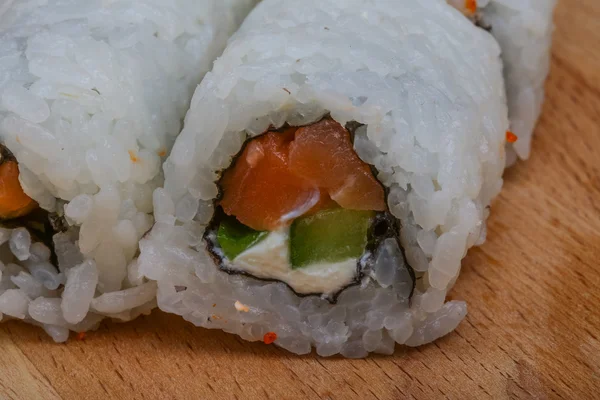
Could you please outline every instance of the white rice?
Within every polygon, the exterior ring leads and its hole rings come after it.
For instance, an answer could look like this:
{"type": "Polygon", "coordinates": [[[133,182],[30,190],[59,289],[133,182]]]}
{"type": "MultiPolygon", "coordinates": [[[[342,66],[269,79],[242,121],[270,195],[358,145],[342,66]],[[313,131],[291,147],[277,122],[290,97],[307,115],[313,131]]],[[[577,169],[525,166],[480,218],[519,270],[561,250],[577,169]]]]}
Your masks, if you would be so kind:
{"type": "Polygon", "coordinates": [[[0,8],[0,139],[14,154],[19,162],[21,183],[25,191],[45,209],[65,216],[70,225],[69,231],[55,236],[54,241],[59,260],[58,271],[49,261],[50,251],[39,243],[34,243],[26,229],[0,230],[0,313],[41,325],[56,340],[66,340],[69,330],[84,330],[96,326],[104,314],[125,321],[154,307],[156,286],[138,273],[135,259],[139,239],[152,225],[152,191],[162,184],[161,159],[169,153],[195,87],[224,48],[227,40],[256,1],[252,0],[52,0],[46,1],[23,0],[4,3],[0,8]]]}
{"type": "Polygon", "coordinates": [[[320,355],[366,356],[369,352],[392,353],[396,343],[415,346],[427,343],[453,330],[466,314],[465,302],[445,302],[445,296],[459,274],[461,260],[470,246],[484,242],[487,207],[500,190],[505,162],[505,133],[509,126],[499,47],[490,35],[441,0],[404,1],[322,0],[264,0],[248,17],[223,54],[195,92],[184,126],[165,165],[165,186],[154,191],[156,225],[140,245],[139,271],[158,282],[158,307],[180,315],[199,326],[222,329],[248,340],[262,340],[266,331],[277,333],[277,345],[299,354],[310,352],[313,346],[320,355]],[[391,189],[387,200],[392,213],[402,221],[401,241],[411,266],[421,275],[411,304],[407,301],[407,284],[391,260],[402,260],[399,248],[387,242],[376,263],[374,276],[343,292],[335,306],[316,296],[298,298],[283,283],[271,283],[221,272],[207,253],[202,235],[212,212],[212,200],[217,194],[216,171],[228,166],[247,136],[260,134],[270,126],[311,124],[328,113],[341,124],[354,120],[366,125],[356,132],[355,149],[362,159],[378,168],[380,180],[391,189]]]}

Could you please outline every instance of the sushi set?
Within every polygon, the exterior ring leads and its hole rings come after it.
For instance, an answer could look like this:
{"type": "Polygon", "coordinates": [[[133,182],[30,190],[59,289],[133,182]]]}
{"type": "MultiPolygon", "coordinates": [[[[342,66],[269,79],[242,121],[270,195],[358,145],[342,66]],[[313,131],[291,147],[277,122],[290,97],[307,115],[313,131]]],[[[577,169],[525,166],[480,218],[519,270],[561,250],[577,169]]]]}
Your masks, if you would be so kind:
{"type": "Polygon", "coordinates": [[[105,318],[126,322],[158,308],[201,327],[233,333],[248,341],[264,341],[294,353],[361,358],[373,353],[393,354],[397,344],[413,347],[427,344],[453,331],[466,316],[468,301],[447,300],[468,250],[486,241],[486,223],[495,197],[502,191],[504,169],[530,154],[532,134],[541,110],[549,67],[554,0],[421,0],[186,0],[46,1],[20,0],[0,8],[0,321],[20,320],[40,327],[57,342],[66,342],[76,334],[97,329],[105,318]]]}

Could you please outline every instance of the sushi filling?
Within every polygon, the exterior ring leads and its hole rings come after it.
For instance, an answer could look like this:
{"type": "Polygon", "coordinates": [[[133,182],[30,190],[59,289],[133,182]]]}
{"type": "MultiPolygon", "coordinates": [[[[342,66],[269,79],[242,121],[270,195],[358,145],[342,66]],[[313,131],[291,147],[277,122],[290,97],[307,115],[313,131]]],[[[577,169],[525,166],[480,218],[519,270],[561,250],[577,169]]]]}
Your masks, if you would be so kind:
{"type": "Polygon", "coordinates": [[[394,219],[387,211],[384,188],[374,176],[370,166],[362,161],[354,151],[350,132],[335,121],[327,118],[304,127],[289,127],[278,131],[272,130],[248,141],[229,169],[224,171],[219,182],[220,196],[216,202],[217,212],[205,234],[210,252],[219,262],[220,268],[228,272],[248,274],[260,279],[282,281],[300,295],[317,294],[331,299],[348,286],[358,283],[373,263],[380,243],[387,238],[398,240],[394,219]],[[382,221],[386,221],[387,227],[382,229],[382,221]]]}
{"type": "Polygon", "coordinates": [[[35,210],[38,206],[35,201],[25,194],[19,182],[19,169],[17,161],[10,151],[0,143],[0,221],[9,220],[25,216],[35,210]]]}
{"type": "Polygon", "coordinates": [[[51,250],[51,262],[57,265],[57,258],[54,250],[53,235],[58,232],[64,232],[67,228],[67,224],[64,218],[55,213],[51,213],[39,207],[38,203],[28,196],[24,191],[19,181],[19,169],[17,160],[7,147],[0,143],[0,228],[14,229],[19,228],[26,228],[34,240],[45,244],[51,250]]]}

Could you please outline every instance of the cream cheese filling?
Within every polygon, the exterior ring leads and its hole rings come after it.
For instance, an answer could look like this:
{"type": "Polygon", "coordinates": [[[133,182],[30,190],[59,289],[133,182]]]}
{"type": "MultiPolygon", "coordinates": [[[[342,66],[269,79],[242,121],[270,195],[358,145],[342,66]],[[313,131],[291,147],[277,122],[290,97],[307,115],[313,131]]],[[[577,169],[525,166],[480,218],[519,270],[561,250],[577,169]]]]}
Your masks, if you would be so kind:
{"type": "Polygon", "coordinates": [[[289,228],[271,232],[266,238],[256,245],[246,250],[237,256],[229,267],[235,270],[246,272],[258,278],[279,280],[288,284],[298,294],[312,294],[316,293],[329,294],[335,293],[352,282],[355,278],[357,273],[357,259],[353,258],[334,263],[317,263],[304,267],[293,269],[290,262],[289,247],[289,228]]]}

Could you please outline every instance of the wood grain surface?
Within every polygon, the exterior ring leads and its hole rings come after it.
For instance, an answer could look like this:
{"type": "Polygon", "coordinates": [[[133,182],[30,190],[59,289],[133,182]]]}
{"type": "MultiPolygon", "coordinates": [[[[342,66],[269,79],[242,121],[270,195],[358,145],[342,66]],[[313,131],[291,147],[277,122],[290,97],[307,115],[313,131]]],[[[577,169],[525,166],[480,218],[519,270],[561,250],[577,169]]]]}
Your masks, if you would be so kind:
{"type": "Polygon", "coordinates": [[[455,332],[433,344],[416,349],[398,347],[394,356],[373,356],[365,360],[325,359],[311,355],[300,357],[261,343],[247,343],[233,335],[196,328],[175,316],[158,312],[128,324],[108,323],[82,340],[72,340],[66,344],[54,344],[40,329],[14,322],[0,325],[0,399],[97,399],[101,398],[144,399],[190,398],[207,399],[353,399],[452,398],[456,399],[515,398],[600,399],[600,11],[600,0],[562,0],[556,14],[557,29],[544,113],[537,130],[531,159],[507,170],[505,189],[493,206],[487,244],[472,250],[464,261],[462,274],[450,297],[468,300],[469,314],[455,332]]]}

